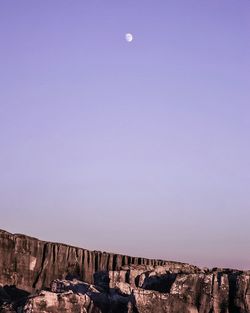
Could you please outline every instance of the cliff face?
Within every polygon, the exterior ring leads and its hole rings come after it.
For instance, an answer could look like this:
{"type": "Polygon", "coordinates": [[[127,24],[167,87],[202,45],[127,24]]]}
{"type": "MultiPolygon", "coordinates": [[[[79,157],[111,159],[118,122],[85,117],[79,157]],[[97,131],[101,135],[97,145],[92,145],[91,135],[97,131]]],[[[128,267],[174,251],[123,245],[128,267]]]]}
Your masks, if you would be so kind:
{"type": "Polygon", "coordinates": [[[119,270],[122,266],[131,265],[145,265],[154,266],[166,264],[175,268],[183,269],[187,272],[194,271],[197,267],[176,262],[171,262],[134,257],[97,251],[91,251],[63,244],[40,241],[38,239],[18,234],[11,234],[5,231],[0,230],[0,283],[8,285],[16,285],[16,287],[31,292],[36,289],[49,288],[51,281],[58,278],[62,279],[66,277],[76,277],[86,282],[90,283],[94,283],[94,273],[101,271],[112,271],[119,270]]]}
{"type": "Polygon", "coordinates": [[[110,313],[114,312],[139,313],[159,312],[166,313],[183,313],[187,312],[198,313],[250,313],[250,272],[246,272],[227,269],[202,269],[188,264],[132,257],[96,251],[90,251],[62,244],[46,242],[26,236],[0,231],[0,312],[20,312],[31,313],[42,312],[46,313],[57,312],[110,313]]]}

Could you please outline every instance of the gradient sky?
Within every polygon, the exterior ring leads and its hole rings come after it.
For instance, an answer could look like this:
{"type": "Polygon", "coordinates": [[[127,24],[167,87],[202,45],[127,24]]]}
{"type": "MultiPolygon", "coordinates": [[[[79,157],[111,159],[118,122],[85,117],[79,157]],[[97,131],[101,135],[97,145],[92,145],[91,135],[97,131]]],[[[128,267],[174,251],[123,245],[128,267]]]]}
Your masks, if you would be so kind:
{"type": "Polygon", "coordinates": [[[91,249],[110,251],[133,255],[189,262],[202,266],[220,266],[250,269],[250,5],[250,0],[98,0],[39,0],[0,0],[0,227],[11,232],[25,233],[46,240],[63,242],[91,249]],[[125,32],[131,32],[135,38],[131,44],[124,40],[125,32]]]}

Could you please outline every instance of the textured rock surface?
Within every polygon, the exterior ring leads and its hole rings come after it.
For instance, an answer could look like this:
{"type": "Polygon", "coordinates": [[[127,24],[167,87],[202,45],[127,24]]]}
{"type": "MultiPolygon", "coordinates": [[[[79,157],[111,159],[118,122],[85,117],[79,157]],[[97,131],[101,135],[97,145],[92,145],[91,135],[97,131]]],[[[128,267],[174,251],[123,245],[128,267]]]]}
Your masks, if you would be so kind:
{"type": "Polygon", "coordinates": [[[51,281],[58,278],[63,279],[68,276],[76,277],[86,282],[90,283],[94,282],[93,274],[99,271],[120,270],[122,266],[131,265],[149,265],[153,266],[166,264],[171,267],[191,269],[196,267],[185,264],[174,262],[170,262],[159,260],[153,260],[103,252],[97,251],[91,251],[62,244],[41,241],[35,238],[30,237],[18,234],[11,234],[5,231],[0,230],[0,256],[1,260],[0,267],[0,282],[3,284],[14,285],[18,288],[26,290],[30,292],[37,289],[46,288],[50,286],[51,281]]]}
{"type": "Polygon", "coordinates": [[[158,260],[151,260],[95,251],[90,251],[62,244],[45,242],[23,235],[14,235],[4,231],[0,231],[0,312],[11,313],[16,312],[35,313],[42,312],[46,313],[61,312],[98,313],[147,313],[151,312],[164,313],[250,313],[250,272],[246,272],[227,269],[202,269],[188,264],[158,260]]]}
{"type": "Polygon", "coordinates": [[[35,313],[46,312],[50,313],[57,312],[68,313],[66,312],[79,313],[101,313],[101,310],[93,304],[93,302],[87,294],[74,293],[71,291],[59,294],[51,292],[46,291],[41,291],[38,295],[29,298],[23,309],[23,312],[28,313],[35,313]]]}
{"type": "Polygon", "coordinates": [[[75,280],[71,281],[63,280],[64,281],[57,280],[52,282],[51,292],[42,292],[35,296],[29,298],[24,308],[24,313],[33,313],[40,312],[41,308],[45,312],[98,312],[141,313],[155,312],[162,313],[180,312],[185,313],[198,312],[195,306],[186,303],[177,296],[169,294],[164,294],[159,292],[140,289],[141,288],[132,288],[129,284],[123,283],[118,283],[109,293],[102,291],[98,291],[94,286],[75,280]]]}

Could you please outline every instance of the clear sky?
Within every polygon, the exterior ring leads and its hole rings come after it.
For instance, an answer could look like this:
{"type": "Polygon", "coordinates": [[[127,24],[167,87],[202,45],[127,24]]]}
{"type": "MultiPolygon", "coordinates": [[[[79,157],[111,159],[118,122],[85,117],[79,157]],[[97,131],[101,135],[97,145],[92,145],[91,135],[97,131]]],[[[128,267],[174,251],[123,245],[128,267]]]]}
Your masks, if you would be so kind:
{"type": "Polygon", "coordinates": [[[47,240],[63,242],[91,249],[110,251],[133,255],[182,261],[205,266],[224,266],[250,269],[250,5],[250,0],[71,0],[0,0],[0,228],[13,232],[21,232],[47,240]],[[134,34],[134,40],[129,44],[124,37],[127,32],[134,34]]]}

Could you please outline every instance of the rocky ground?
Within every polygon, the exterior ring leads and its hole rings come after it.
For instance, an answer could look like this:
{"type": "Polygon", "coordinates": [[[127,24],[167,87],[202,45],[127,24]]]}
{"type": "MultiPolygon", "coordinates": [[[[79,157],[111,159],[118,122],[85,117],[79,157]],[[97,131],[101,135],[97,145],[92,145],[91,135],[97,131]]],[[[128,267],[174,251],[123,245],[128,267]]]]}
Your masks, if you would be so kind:
{"type": "Polygon", "coordinates": [[[51,313],[57,312],[88,313],[147,313],[151,312],[162,313],[250,313],[250,272],[227,269],[203,269],[184,263],[145,259],[82,249],[61,244],[44,242],[27,236],[0,231],[0,312],[51,313]]]}

